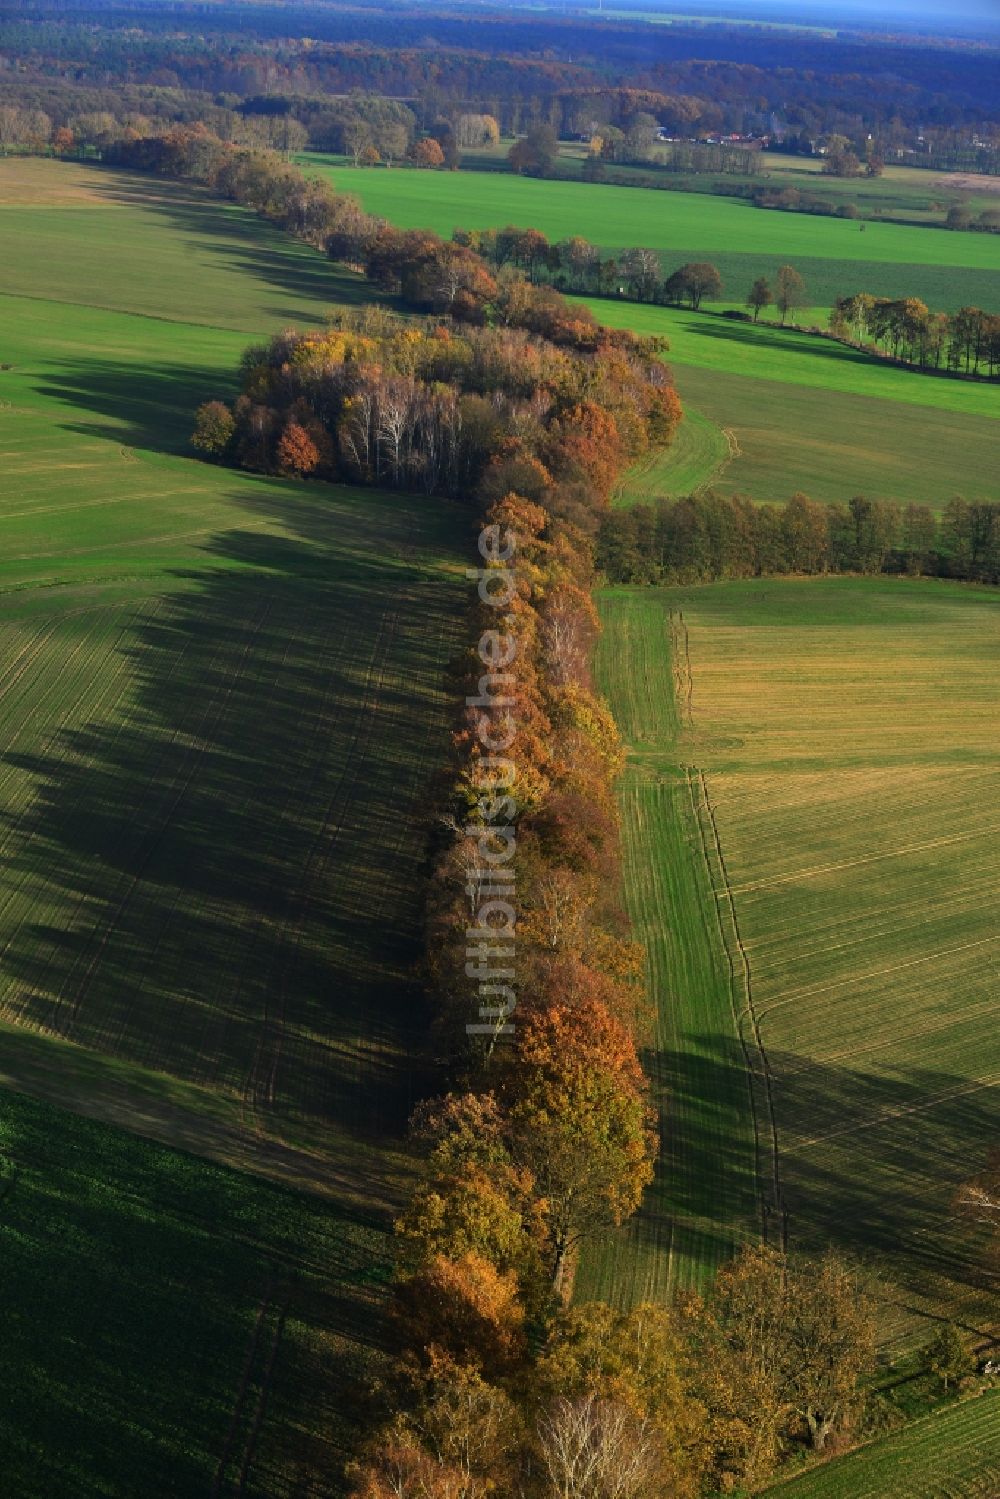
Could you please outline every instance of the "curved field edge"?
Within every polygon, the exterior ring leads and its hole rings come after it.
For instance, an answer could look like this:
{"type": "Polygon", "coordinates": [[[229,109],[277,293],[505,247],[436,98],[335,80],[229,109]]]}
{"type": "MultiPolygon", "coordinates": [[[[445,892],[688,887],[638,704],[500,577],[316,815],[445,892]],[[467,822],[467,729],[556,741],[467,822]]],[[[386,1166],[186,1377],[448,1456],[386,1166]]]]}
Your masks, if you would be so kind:
{"type": "Polygon", "coordinates": [[[910,1424],[906,1428],[766,1490],[777,1499],[899,1499],[904,1493],[907,1499],[994,1499],[1000,1485],[1000,1390],[990,1390],[977,1397],[943,1408],[910,1424]]]}
{"type": "MultiPolygon", "coordinates": [[[[958,492],[970,501],[993,499],[997,428],[993,419],[842,392],[678,364],[673,368],[681,401],[732,435],[733,456],[709,482],[725,491],[746,494],[758,501],[783,502],[798,490],[819,501],[845,503],[855,494],[899,502],[926,504],[938,512],[958,492]]],[[[1000,407],[1000,388],[994,393],[1000,407]]]]}
{"type": "Polygon", "coordinates": [[[730,458],[734,455],[734,437],[690,405],[685,405],[683,416],[672,443],[668,448],[643,460],[630,469],[614,499],[615,508],[624,508],[663,496],[683,496],[692,494],[712,483],[721,481],[730,458]]]}

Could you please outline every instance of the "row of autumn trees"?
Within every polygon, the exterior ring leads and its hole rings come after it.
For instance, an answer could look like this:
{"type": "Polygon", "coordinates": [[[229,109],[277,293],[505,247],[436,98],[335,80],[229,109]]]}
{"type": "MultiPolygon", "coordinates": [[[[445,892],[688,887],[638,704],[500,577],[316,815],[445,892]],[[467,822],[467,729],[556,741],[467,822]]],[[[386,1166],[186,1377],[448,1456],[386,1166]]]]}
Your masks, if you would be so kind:
{"type": "MultiPolygon", "coordinates": [[[[624,758],[612,718],[592,688],[594,537],[625,468],[639,453],[667,442],[681,413],[656,345],[603,329],[513,269],[495,279],[471,249],[390,230],[376,236],[364,261],[371,277],[422,307],[442,297],[441,271],[458,259],[469,300],[449,296],[453,316],[406,320],[377,307],[336,319],[322,333],[286,333],[246,354],[236,407],[211,402],[198,413],[197,440],[217,456],[255,467],[435,490],[462,497],[484,521],[468,651],[453,667],[458,715],[428,890],[426,981],[434,1012],[433,1048],[448,1091],[416,1108],[411,1131],[423,1159],[417,1188],[397,1224],[397,1274],[391,1306],[395,1356],[375,1398],[378,1424],[351,1469],[355,1499],[663,1499],[763,1481],[793,1443],[822,1448],[856,1418],[875,1343],[871,1307],[855,1275],[832,1255],[808,1263],[754,1248],[721,1270],[711,1298],[620,1313],[601,1303],[567,1306],[579,1247],[634,1213],[651,1178],[658,1138],[638,1049],[646,1027],[642,958],[619,904],[619,834],[613,785],[624,758]]],[[[300,234],[319,198],[268,167],[256,202],[300,234]]]]}
{"type": "Polygon", "coordinates": [[[846,505],[818,503],[798,492],[785,505],[757,504],[738,494],[728,497],[711,492],[608,511],[602,518],[596,549],[597,568],[609,581],[627,583],[691,582],[790,573],[899,573],[940,576],[995,584],[1000,581],[1000,502],[950,500],[939,517],[925,504],[898,504],[855,495],[846,505]]]}
{"type": "Polygon", "coordinates": [[[872,346],[896,360],[923,369],[946,369],[974,375],[984,371],[992,379],[1000,373],[1000,315],[968,305],[951,314],[931,311],[919,298],[892,299],[861,293],[837,299],[830,317],[830,332],[860,346],[872,346]]]}
{"type": "MultiPolygon", "coordinates": [[[[630,247],[613,256],[605,256],[600,247],[577,235],[552,243],[539,229],[510,226],[480,230],[455,229],[453,242],[474,250],[494,268],[518,267],[532,283],[548,281],[562,292],[620,295],[642,302],[688,306],[697,311],[704,301],[717,301],[725,288],[719,268],[710,262],[687,262],[664,276],[660,251],[645,247],[630,247]]],[[[807,304],[805,283],[794,266],[780,266],[773,287],[766,276],[754,280],[745,299],[757,318],[764,307],[775,305],[783,323],[790,312],[807,304]]]]}
{"type": "MultiPolygon", "coordinates": [[[[822,1450],[862,1416],[861,1388],[874,1360],[874,1309],[857,1275],[833,1255],[803,1261],[755,1247],[721,1269],[710,1295],[620,1312],[601,1302],[568,1304],[578,1250],[633,1214],[651,1177],[657,1137],[637,1048],[646,1028],[641,956],[619,907],[619,839],[613,784],[624,760],[613,720],[593,691],[588,664],[598,625],[590,595],[594,563],[586,529],[563,516],[554,484],[535,503],[510,491],[488,506],[480,549],[486,563],[469,634],[478,643],[455,668],[456,695],[465,698],[429,894],[426,975],[434,1010],[435,1052],[452,1083],[449,1092],[417,1108],[411,1130],[423,1157],[419,1183],[397,1227],[398,1259],[392,1311],[396,1358],[383,1393],[384,1417],[351,1470],[353,1499],[683,1499],[760,1483],[797,1447],[822,1450]],[[490,577],[513,580],[499,620],[490,577]],[[480,1005],[483,977],[491,979],[491,1005],[480,1005]]],[[[607,512],[604,476],[584,486],[591,515],[607,512]]]]}
{"type": "Polygon", "coordinates": [[[592,526],[590,492],[596,486],[606,495],[627,462],[670,435],[681,411],[666,368],[641,341],[615,332],[599,339],[595,324],[559,322],[556,331],[576,341],[562,346],[514,324],[486,326],[404,317],[378,306],[337,314],[321,332],[286,331],[243,355],[241,393],[232,408],[214,400],[199,408],[192,443],[216,458],[255,470],[350,481],[486,501],[514,492],[534,502],[544,496],[561,515],[592,526]]]}

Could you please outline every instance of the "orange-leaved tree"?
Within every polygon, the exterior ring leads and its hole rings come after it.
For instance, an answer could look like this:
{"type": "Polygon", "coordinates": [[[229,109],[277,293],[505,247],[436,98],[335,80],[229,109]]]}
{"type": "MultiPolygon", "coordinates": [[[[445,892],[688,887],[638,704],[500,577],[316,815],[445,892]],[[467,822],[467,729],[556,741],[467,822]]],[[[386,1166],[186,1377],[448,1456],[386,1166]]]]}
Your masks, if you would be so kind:
{"type": "Polygon", "coordinates": [[[557,1004],[527,1014],[517,1033],[514,1069],[517,1093],[510,1108],[514,1158],[530,1170],[544,1205],[551,1241],[551,1277],[556,1294],[565,1294],[569,1258],[583,1239],[629,1217],[638,1207],[644,1187],[650,1182],[656,1143],[643,1075],[629,1031],[593,998],[574,1005],[557,1004]]]}

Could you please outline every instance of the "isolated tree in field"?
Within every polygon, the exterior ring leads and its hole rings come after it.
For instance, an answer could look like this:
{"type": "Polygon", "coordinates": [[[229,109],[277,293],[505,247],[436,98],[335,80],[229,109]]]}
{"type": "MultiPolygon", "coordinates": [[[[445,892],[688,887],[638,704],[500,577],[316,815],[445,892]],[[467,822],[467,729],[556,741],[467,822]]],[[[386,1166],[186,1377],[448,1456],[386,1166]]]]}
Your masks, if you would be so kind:
{"type": "Polygon", "coordinates": [[[762,309],[772,304],[774,297],[767,277],[758,277],[752,284],[747,296],[746,305],[752,309],[755,323],[757,322],[762,309]]]}
{"type": "Polygon", "coordinates": [[[280,471],[287,474],[305,475],[314,471],[319,464],[320,456],[317,446],[304,428],[298,422],[289,422],[284,429],[278,445],[278,463],[280,471]]]}
{"type": "Polygon", "coordinates": [[[445,161],[444,152],[439,142],[431,136],[415,142],[409,153],[410,159],[416,167],[437,169],[443,166],[445,161]]]}
{"type": "Polygon", "coordinates": [[[551,171],[558,153],[558,138],[555,130],[550,124],[540,124],[533,127],[525,137],[515,142],[508,153],[508,160],[513,170],[518,173],[546,177],[551,171]]]}
{"type": "Polygon", "coordinates": [[[807,304],[806,287],[803,279],[796,269],[789,265],[784,265],[778,270],[776,302],[781,318],[781,324],[785,324],[789,312],[807,304]]]}
{"type": "Polygon", "coordinates": [[[684,264],[665,281],[664,291],[669,302],[678,303],[686,299],[693,310],[698,310],[705,299],[717,300],[723,289],[722,278],[717,268],[711,263],[697,263],[684,264]]]}
{"type": "Polygon", "coordinates": [[[221,457],[229,446],[234,434],[236,424],[232,413],[226,404],[216,400],[203,403],[196,412],[195,427],[191,439],[192,446],[214,457],[221,457]]]}
{"type": "Polygon", "coordinates": [[[928,1344],[925,1355],[927,1367],[941,1382],[943,1389],[947,1392],[950,1383],[956,1383],[972,1369],[973,1361],[969,1348],[959,1329],[954,1324],[948,1323],[941,1326],[928,1344]]]}

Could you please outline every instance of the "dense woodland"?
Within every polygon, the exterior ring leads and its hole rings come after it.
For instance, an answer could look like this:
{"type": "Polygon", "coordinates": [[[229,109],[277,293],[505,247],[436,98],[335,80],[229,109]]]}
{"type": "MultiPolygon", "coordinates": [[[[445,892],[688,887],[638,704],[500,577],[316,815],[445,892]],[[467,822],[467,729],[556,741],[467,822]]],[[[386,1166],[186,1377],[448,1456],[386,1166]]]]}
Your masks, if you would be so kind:
{"type": "Polygon", "coordinates": [[[1000,163],[994,51],[984,46],[839,34],[838,38],[740,28],[648,25],[644,22],[522,13],[504,16],[367,7],[206,5],[197,11],[197,30],[189,26],[190,8],[167,0],[141,5],[67,7],[39,0],[32,4],[0,7],[0,63],[17,61],[14,83],[25,103],[52,110],[54,88],[69,86],[117,94],[121,86],[193,92],[219,108],[262,99],[268,112],[287,112],[306,128],[314,146],[331,143],[330,96],[368,93],[409,106],[421,132],[461,112],[487,112],[511,135],[545,122],[563,136],[588,136],[596,127],[618,132],[623,143],[643,129],[643,115],[677,136],[772,134],[810,151],[816,138],[841,133],[859,157],[886,159],[905,149],[933,168],[996,171],[1000,163]],[[880,78],[877,94],[868,85],[873,72],[880,78]]]}

